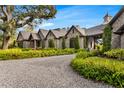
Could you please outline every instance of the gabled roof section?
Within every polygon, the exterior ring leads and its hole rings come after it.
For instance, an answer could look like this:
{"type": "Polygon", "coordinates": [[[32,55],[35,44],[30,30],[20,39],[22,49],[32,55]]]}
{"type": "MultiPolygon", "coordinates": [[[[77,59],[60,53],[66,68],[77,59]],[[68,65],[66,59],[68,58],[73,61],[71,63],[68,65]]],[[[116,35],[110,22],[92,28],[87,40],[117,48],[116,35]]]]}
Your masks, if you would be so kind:
{"type": "Polygon", "coordinates": [[[67,29],[54,29],[52,30],[51,30],[57,39],[58,38],[65,36],[66,32],[67,34],[67,29]]]}
{"type": "Polygon", "coordinates": [[[32,40],[40,40],[40,35],[39,37],[38,33],[31,33],[30,36],[31,38],[32,36],[32,40]]]}
{"type": "Polygon", "coordinates": [[[22,35],[23,40],[28,40],[31,33],[31,32],[20,31],[18,35],[17,40],[18,40],[19,35],[22,35]]]}
{"type": "Polygon", "coordinates": [[[67,34],[67,29],[63,28],[64,29],[56,28],[58,29],[54,29],[50,30],[46,37],[47,39],[48,34],[51,33],[53,34],[55,38],[60,38],[64,36],[65,36],[66,32],[67,34]]]}
{"type": "Polygon", "coordinates": [[[122,13],[124,13],[124,7],[123,5],[119,12],[115,15],[109,23],[111,25],[115,22],[122,13]]]}
{"type": "Polygon", "coordinates": [[[40,29],[38,33],[41,32],[44,37],[45,39],[49,31],[44,29],[40,29]]]}
{"type": "Polygon", "coordinates": [[[81,28],[78,26],[76,26],[72,25],[72,26],[68,31],[66,34],[66,37],[72,29],[76,29],[81,35],[82,36],[86,35],[85,34],[85,29],[87,28],[81,28]]]}
{"type": "Polygon", "coordinates": [[[102,34],[104,31],[104,29],[106,25],[104,24],[103,24],[89,28],[85,30],[85,36],[92,36],[102,34]]]}

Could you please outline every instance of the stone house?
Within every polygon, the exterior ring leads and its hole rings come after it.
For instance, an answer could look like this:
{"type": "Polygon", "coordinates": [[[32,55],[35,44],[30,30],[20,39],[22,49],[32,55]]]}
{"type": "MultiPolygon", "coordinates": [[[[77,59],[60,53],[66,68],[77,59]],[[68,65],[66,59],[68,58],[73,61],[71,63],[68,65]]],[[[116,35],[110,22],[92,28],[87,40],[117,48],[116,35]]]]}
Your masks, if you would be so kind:
{"type": "Polygon", "coordinates": [[[78,37],[79,41],[79,47],[82,48],[87,48],[91,50],[94,49],[96,44],[97,44],[97,40],[102,37],[103,31],[104,28],[106,24],[110,21],[112,17],[107,14],[106,14],[104,18],[104,22],[102,24],[89,28],[85,29],[87,28],[81,28],[80,26],[76,25],[77,26],[73,25],[72,27],[68,28],[64,28],[60,29],[60,28],[50,30],[40,29],[37,33],[35,32],[36,33],[24,32],[19,32],[17,39],[17,41],[19,45],[22,44],[21,48],[22,47],[27,48],[38,48],[36,47],[48,48],[50,47],[49,44],[50,41],[52,40],[55,46],[55,48],[62,48],[62,42],[64,37],[65,41],[65,46],[68,48],[74,48],[70,46],[73,45],[74,45],[74,38],[78,37]]]}
{"type": "Polygon", "coordinates": [[[30,41],[29,40],[30,32],[21,32],[23,31],[19,32],[18,36],[17,37],[17,42],[19,47],[28,48],[30,47],[30,41]]]}
{"type": "Polygon", "coordinates": [[[112,45],[112,48],[124,48],[124,5],[120,10],[113,18],[110,22],[109,24],[111,25],[112,29],[112,43],[111,41],[112,45]]]}
{"type": "Polygon", "coordinates": [[[40,38],[40,46],[41,48],[45,48],[46,43],[45,40],[46,37],[49,31],[44,29],[40,29],[38,32],[38,34],[40,38]]]}
{"type": "MultiPolygon", "coordinates": [[[[71,43],[75,42],[72,40],[77,37],[76,36],[80,37],[79,38],[79,44],[80,48],[84,48],[84,40],[85,28],[83,29],[78,26],[79,25],[75,26],[73,25],[68,31],[65,36],[66,40],[66,47],[69,48],[71,47],[71,43]]],[[[73,48],[73,47],[72,46],[72,48],[73,48]]]]}
{"type": "Polygon", "coordinates": [[[67,34],[67,29],[66,28],[62,28],[62,29],[59,28],[57,29],[50,30],[45,39],[46,43],[46,48],[49,48],[49,40],[53,40],[55,47],[56,48],[62,48],[62,38],[65,37],[66,32],[67,34]]]}

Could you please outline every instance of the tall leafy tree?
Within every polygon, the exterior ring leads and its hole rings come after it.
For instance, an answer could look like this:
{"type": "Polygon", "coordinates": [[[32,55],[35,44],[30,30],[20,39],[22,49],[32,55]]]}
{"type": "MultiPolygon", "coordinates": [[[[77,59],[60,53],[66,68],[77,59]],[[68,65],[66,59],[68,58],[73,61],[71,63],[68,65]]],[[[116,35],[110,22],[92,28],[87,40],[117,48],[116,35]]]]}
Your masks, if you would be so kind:
{"type": "Polygon", "coordinates": [[[103,38],[103,52],[107,51],[111,49],[111,37],[112,31],[111,33],[111,28],[108,24],[104,29],[103,38]]]}
{"type": "Polygon", "coordinates": [[[32,26],[32,25],[40,23],[42,23],[43,18],[44,19],[48,20],[46,19],[54,18],[56,13],[56,9],[55,6],[49,5],[31,5],[25,6],[23,5],[19,6],[5,5],[1,5],[0,8],[0,28],[3,32],[3,42],[2,47],[3,49],[7,49],[9,44],[9,40],[10,41],[13,34],[15,33],[16,29],[22,27],[27,24],[32,26]]]}

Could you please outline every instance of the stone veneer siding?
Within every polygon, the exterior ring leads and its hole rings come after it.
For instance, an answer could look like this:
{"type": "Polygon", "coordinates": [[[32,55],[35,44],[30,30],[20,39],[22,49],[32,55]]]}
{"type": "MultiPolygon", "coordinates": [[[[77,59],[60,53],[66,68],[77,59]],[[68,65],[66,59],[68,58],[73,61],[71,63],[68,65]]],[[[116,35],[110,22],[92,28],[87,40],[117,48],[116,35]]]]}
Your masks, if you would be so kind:
{"type": "Polygon", "coordinates": [[[124,48],[124,32],[120,34],[116,34],[115,31],[116,33],[118,29],[123,25],[124,25],[124,13],[122,13],[118,19],[113,23],[112,28],[113,28],[112,31],[112,43],[111,41],[112,45],[112,48],[124,48]]]}

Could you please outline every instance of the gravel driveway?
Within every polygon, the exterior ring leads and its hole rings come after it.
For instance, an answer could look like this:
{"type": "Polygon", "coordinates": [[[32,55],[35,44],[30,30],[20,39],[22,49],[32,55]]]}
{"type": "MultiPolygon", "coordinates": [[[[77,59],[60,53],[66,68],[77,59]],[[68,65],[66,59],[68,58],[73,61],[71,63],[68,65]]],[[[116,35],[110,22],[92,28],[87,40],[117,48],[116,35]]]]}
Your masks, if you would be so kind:
{"type": "Polygon", "coordinates": [[[71,87],[69,88],[76,87],[82,87],[82,88],[86,87],[90,88],[91,87],[112,87],[102,83],[100,83],[85,79],[79,75],[75,72],[73,70],[70,66],[70,62],[75,55],[64,55],[60,56],[57,56],[41,58],[34,58],[28,59],[14,60],[4,61],[0,61],[0,87],[22,87],[32,87],[36,88],[37,87],[43,88],[44,87],[57,88],[66,87],[64,88],[71,87]]]}

